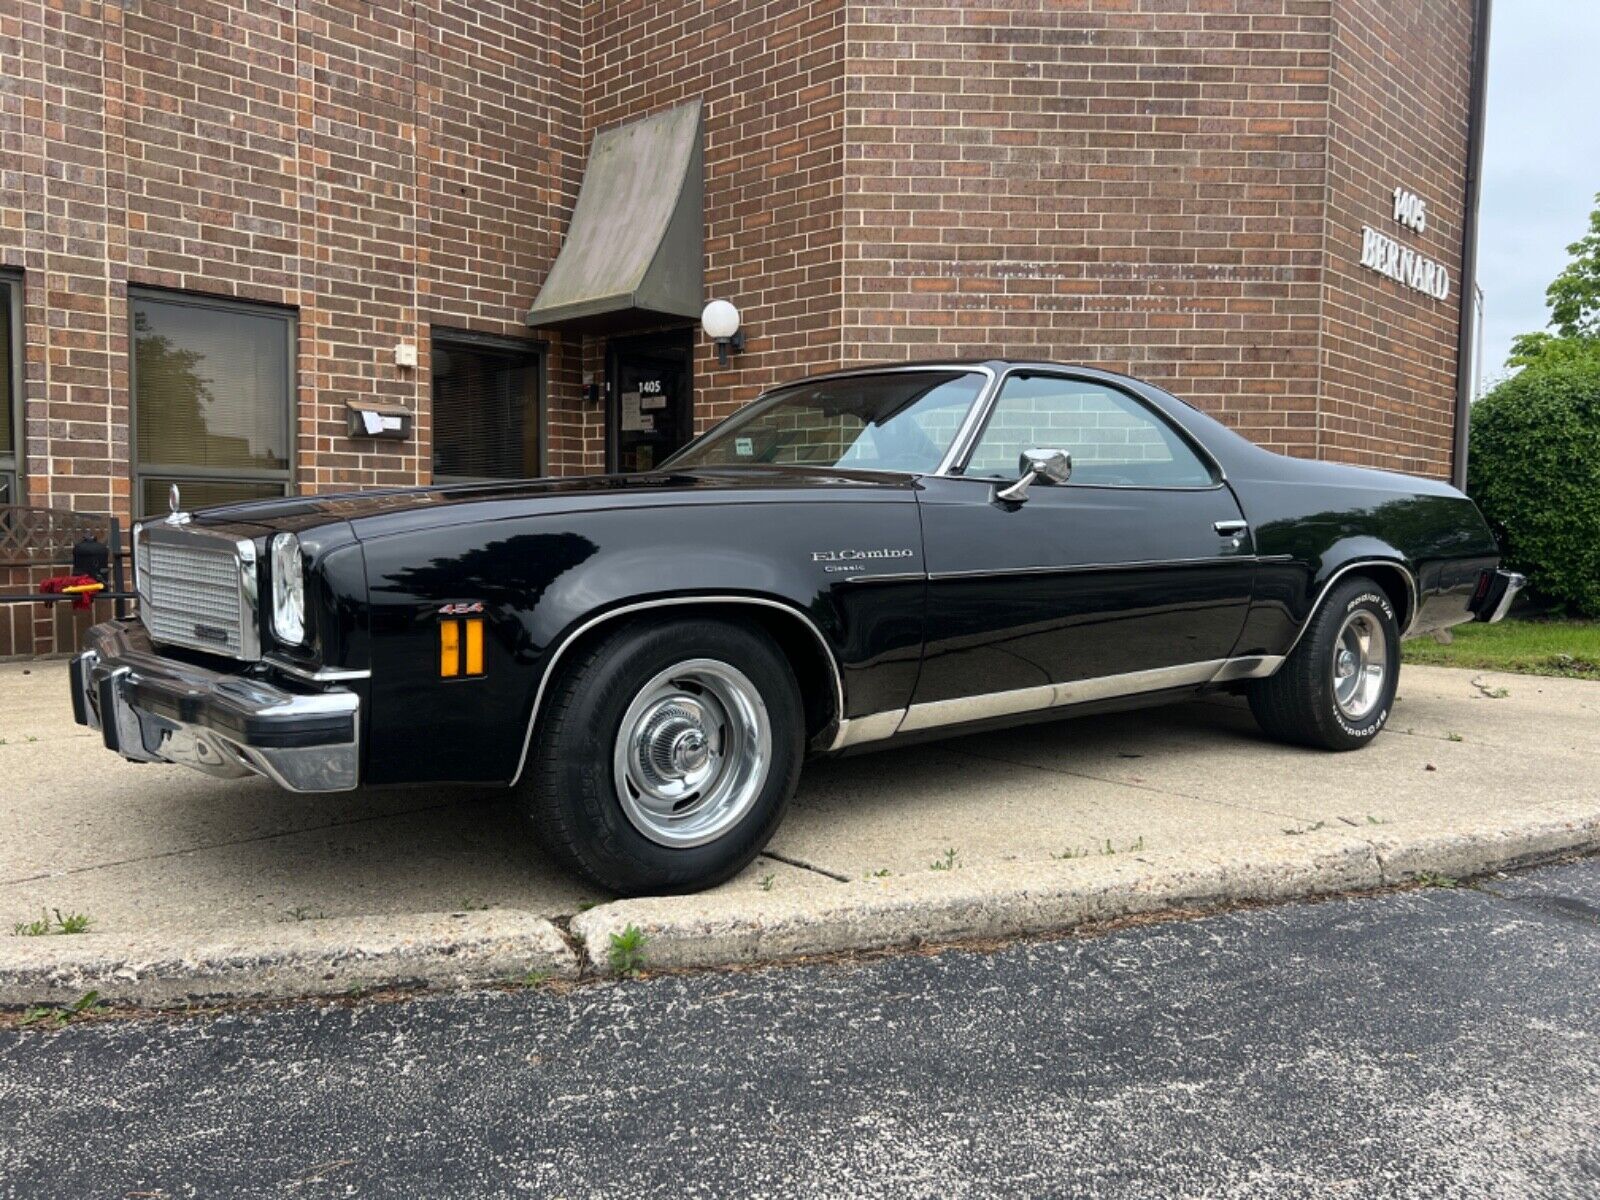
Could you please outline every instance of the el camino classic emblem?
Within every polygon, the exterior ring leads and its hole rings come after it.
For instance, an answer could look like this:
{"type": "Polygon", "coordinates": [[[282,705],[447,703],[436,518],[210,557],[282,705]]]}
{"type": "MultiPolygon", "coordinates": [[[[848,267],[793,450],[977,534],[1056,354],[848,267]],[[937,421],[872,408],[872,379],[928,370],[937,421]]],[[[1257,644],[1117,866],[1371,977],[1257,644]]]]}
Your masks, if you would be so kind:
{"type": "Polygon", "coordinates": [[[853,571],[866,570],[865,562],[869,560],[884,560],[907,559],[914,557],[915,551],[910,548],[880,548],[876,549],[848,549],[817,551],[812,553],[813,562],[827,564],[823,569],[828,572],[853,571]]]}

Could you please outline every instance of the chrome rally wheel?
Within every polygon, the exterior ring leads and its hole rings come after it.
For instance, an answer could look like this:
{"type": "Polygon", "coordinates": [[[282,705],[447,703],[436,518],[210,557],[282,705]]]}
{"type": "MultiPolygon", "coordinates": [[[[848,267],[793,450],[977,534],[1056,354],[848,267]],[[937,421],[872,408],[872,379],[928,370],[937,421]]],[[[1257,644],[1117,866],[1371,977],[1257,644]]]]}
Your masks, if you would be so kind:
{"type": "Polygon", "coordinates": [[[1335,702],[1345,719],[1354,724],[1362,724],[1385,698],[1388,672],[1388,636],[1376,613],[1368,609],[1356,609],[1345,617],[1334,642],[1332,676],[1335,702]]]}
{"type": "Polygon", "coordinates": [[[1291,653],[1272,676],[1250,682],[1247,693],[1252,711],[1265,732],[1280,740],[1332,750],[1353,750],[1368,744],[1386,726],[1395,698],[1400,668],[1400,624],[1393,600],[1373,578],[1355,573],[1333,585],[1311,617],[1291,653]]]}
{"type": "Polygon", "coordinates": [[[683,892],[715,885],[735,875],[752,861],[775,831],[797,783],[807,735],[806,710],[793,667],[773,638],[754,621],[698,615],[661,619],[622,620],[603,636],[591,640],[564,664],[538,724],[523,804],[547,850],[593,883],[621,896],[683,892]]]}
{"type": "Polygon", "coordinates": [[[659,672],[640,689],[622,717],[613,750],[613,777],[619,802],[626,817],[641,834],[660,845],[690,848],[713,840],[738,823],[751,809],[764,786],[771,760],[771,722],[760,692],[746,675],[729,664],[708,658],[693,658],[659,672]]]}

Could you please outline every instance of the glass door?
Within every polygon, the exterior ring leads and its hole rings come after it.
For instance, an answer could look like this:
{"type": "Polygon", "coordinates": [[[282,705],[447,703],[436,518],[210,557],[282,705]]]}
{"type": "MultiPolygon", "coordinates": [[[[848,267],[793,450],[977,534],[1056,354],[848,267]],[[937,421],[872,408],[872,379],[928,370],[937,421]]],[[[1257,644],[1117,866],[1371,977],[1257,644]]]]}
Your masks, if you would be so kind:
{"type": "Polygon", "coordinates": [[[692,331],[684,330],[646,337],[612,339],[608,346],[607,377],[608,411],[608,469],[618,472],[650,471],[693,438],[692,369],[692,331]]]}

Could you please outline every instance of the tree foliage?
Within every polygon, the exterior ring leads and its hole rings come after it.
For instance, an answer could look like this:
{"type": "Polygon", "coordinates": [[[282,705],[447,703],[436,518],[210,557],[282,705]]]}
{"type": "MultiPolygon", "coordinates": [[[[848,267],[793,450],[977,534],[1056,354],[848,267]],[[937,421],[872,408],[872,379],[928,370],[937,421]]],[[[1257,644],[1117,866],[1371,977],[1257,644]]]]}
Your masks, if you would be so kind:
{"type": "Polygon", "coordinates": [[[1509,566],[1528,574],[1531,585],[1541,594],[1583,615],[1600,617],[1600,356],[1550,357],[1501,382],[1473,408],[1470,436],[1468,489],[1497,535],[1509,566]]]}
{"type": "Polygon", "coordinates": [[[1550,327],[1554,332],[1540,332],[1521,335],[1513,341],[1509,365],[1522,366],[1600,355],[1600,195],[1596,195],[1596,207],[1590,215],[1587,235],[1566,247],[1572,259],[1547,288],[1546,303],[1551,312],[1550,327]]]}

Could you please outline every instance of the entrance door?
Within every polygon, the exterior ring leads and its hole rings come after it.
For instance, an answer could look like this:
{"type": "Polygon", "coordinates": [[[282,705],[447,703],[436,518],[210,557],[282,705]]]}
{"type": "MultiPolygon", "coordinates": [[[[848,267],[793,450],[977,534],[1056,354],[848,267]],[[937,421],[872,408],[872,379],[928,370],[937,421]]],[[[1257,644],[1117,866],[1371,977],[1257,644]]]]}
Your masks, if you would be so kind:
{"type": "Polygon", "coordinates": [[[608,416],[608,469],[615,472],[649,471],[693,437],[692,376],[692,330],[684,330],[645,337],[612,339],[608,345],[607,368],[608,416]]]}

